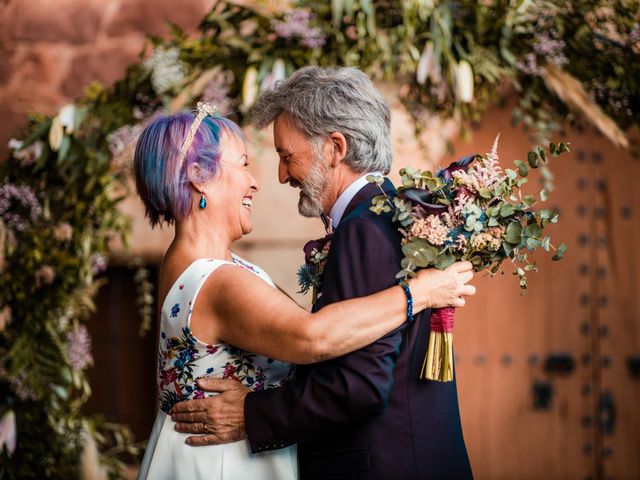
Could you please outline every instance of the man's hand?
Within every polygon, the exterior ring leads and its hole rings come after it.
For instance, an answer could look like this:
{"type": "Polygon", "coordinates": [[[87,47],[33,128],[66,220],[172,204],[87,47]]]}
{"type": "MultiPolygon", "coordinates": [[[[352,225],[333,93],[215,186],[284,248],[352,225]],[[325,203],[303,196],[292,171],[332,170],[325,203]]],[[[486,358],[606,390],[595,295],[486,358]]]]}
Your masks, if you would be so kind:
{"type": "Polygon", "coordinates": [[[249,389],[236,380],[229,379],[202,378],[197,380],[199,387],[206,391],[220,392],[220,395],[177,403],[171,410],[172,421],[176,422],[175,430],[184,433],[192,433],[200,435],[187,437],[186,443],[193,446],[200,446],[235,442],[246,438],[244,419],[244,400],[249,391],[249,389]]]}

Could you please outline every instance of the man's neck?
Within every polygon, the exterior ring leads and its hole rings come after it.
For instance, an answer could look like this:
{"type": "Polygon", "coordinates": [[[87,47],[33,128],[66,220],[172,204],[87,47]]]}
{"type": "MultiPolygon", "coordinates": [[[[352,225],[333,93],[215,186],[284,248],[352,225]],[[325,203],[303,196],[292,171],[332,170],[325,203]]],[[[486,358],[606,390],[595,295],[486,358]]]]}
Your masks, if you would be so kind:
{"type": "Polygon", "coordinates": [[[364,174],[361,173],[357,173],[346,167],[341,169],[341,171],[337,172],[335,182],[334,181],[331,195],[329,195],[323,209],[323,213],[327,216],[329,216],[332,208],[342,193],[354,182],[364,174]]]}

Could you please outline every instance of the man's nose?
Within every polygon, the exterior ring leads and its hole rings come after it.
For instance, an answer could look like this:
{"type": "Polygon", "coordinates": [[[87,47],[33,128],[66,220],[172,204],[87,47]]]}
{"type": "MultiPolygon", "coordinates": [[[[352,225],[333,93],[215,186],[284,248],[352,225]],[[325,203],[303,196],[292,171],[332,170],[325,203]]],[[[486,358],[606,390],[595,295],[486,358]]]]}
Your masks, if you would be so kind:
{"type": "Polygon", "coordinates": [[[287,166],[283,161],[279,161],[278,171],[279,181],[282,185],[288,182],[290,177],[289,176],[287,166]]]}

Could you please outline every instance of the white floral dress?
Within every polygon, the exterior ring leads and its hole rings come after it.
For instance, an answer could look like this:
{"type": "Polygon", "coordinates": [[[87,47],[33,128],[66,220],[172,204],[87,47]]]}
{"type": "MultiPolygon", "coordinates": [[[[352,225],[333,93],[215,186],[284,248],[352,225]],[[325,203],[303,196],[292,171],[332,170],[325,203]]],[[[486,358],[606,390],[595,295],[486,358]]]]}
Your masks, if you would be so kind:
{"type": "Polygon", "coordinates": [[[161,479],[184,480],[213,479],[235,480],[256,479],[297,479],[297,463],[295,446],[271,452],[252,454],[247,440],[221,445],[193,447],[184,443],[189,434],[175,432],[173,420],[167,414],[176,402],[188,399],[202,398],[211,394],[198,388],[195,380],[199,377],[234,378],[254,391],[277,387],[290,377],[293,367],[289,364],[253,354],[225,343],[208,345],[200,341],[191,333],[190,322],[192,309],[201,288],[209,276],[220,266],[230,264],[248,269],[274,287],[272,280],[262,269],[234,255],[233,262],[211,259],[199,259],[192,263],[179,277],[168,293],[162,307],[158,360],[158,380],[160,400],[160,408],[153,427],[138,478],[152,480],[161,479]]]}

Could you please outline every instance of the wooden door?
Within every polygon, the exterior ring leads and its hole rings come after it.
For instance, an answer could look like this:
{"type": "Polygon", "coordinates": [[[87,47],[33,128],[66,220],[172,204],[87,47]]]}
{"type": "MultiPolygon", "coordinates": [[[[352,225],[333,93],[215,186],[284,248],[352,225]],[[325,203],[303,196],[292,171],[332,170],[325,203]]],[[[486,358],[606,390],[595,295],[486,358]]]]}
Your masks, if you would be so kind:
{"type": "MultiPolygon", "coordinates": [[[[593,133],[572,132],[565,138],[573,144],[573,152],[553,161],[556,188],[548,203],[560,212],[560,223],[551,230],[555,243],[567,243],[569,250],[562,262],[551,262],[545,254],[535,256],[542,271],[530,274],[528,295],[522,297],[508,267],[503,275],[492,279],[480,274],[475,282],[480,292],[458,315],[455,339],[461,411],[466,440],[477,479],[537,479],[640,478],[638,463],[640,419],[638,410],[640,382],[630,374],[640,361],[638,281],[640,255],[631,249],[638,244],[640,229],[633,219],[640,206],[638,188],[632,188],[634,180],[640,173],[640,164],[593,133]]],[[[496,109],[473,135],[473,147],[487,152],[496,134],[501,131],[500,155],[503,163],[523,157],[531,146],[524,134],[510,125],[509,110],[496,109]]],[[[455,146],[457,156],[470,151],[470,145],[461,142],[455,146]]]]}
{"type": "MultiPolygon", "coordinates": [[[[137,308],[137,289],[133,278],[137,270],[123,266],[112,266],[105,273],[108,283],[101,288],[96,299],[96,311],[89,320],[87,325],[92,338],[94,365],[88,372],[92,395],[84,408],[86,413],[103,415],[109,421],[125,424],[130,427],[136,441],[142,441],[148,438],[156,413],[156,402],[157,336],[158,328],[155,314],[151,330],[144,335],[140,336],[140,326],[142,321],[137,308]]],[[[150,280],[154,285],[154,294],[157,289],[157,267],[149,264],[150,280]]]]}
{"type": "Polygon", "coordinates": [[[594,416],[597,430],[596,456],[598,461],[597,477],[609,479],[640,479],[640,380],[639,376],[640,350],[640,226],[637,219],[640,208],[640,188],[637,181],[640,176],[640,162],[613,148],[602,139],[592,139],[584,153],[584,161],[590,160],[589,168],[592,172],[587,189],[590,193],[590,215],[594,220],[593,234],[590,244],[593,259],[590,272],[594,288],[589,302],[592,309],[595,359],[594,372],[597,385],[594,416]]]}

